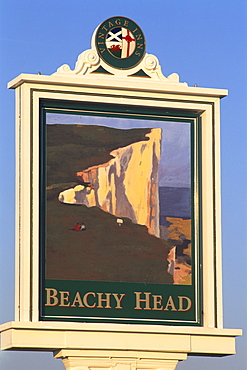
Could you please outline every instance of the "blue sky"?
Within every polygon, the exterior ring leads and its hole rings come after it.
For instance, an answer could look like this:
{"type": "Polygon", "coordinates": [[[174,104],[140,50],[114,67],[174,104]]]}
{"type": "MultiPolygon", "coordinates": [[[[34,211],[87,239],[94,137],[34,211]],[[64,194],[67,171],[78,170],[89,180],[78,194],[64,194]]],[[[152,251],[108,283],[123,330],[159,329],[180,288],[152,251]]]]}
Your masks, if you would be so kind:
{"type": "MultiPolygon", "coordinates": [[[[14,320],[14,181],[15,177],[14,164],[14,91],[6,89],[7,83],[21,73],[33,73],[52,74],[62,64],[67,63],[73,68],[79,54],[90,47],[91,36],[97,25],[111,16],[122,15],[134,20],[142,29],[146,38],[147,52],[158,56],[165,77],[174,72],[179,74],[182,82],[186,82],[191,86],[222,88],[229,89],[229,96],[221,101],[222,204],[223,260],[224,326],[228,328],[247,328],[246,319],[247,305],[246,278],[247,242],[245,236],[247,225],[247,193],[246,189],[247,173],[247,127],[246,123],[247,111],[247,4],[245,0],[230,1],[220,0],[165,0],[112,2],[111,0],[88,2],[82,0],[60,1],[56,0],[30,1],[5,0],[0,3],[0,175],[0,234],[1,238],[0,251],[0,323],[14,320]]],[[[49,353],[1,352],[0,357],[0,367],[6,370],[16,369],[20,370],[63,369],[63,365],[49,353]]],[[[237,355],[223,358],[205,358],[193,357],[178,365],[177,370],[198,369],[203,370],[234,369],[243,370],[247,368],[246,347],[246,336],[237,339],[237,355]]]]}

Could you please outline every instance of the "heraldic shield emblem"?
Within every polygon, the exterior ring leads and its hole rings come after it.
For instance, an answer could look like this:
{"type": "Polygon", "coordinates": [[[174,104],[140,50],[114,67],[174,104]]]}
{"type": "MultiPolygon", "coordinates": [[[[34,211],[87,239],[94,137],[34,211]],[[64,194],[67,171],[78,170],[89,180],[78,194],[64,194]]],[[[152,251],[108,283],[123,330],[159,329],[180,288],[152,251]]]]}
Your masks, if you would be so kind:
{"type": "Polygon", "coordinates": [[[114,56],[120,58],[127,58],[131,56],[135,50],[136,45],[136,41],[133,35],[130,31],[125,28],[117,28],[119,27],[112,29],[108,34],[106,40],[106,45],[109,52],[114,56]]]}
{"type": "Polygon", "coordinates": [[[95,40],[96,48],[99,55],[102,60],[112,67],[120,69],[130,69],[140,63],[144,56],[145,52],[145,40],[143,32],[137,24],[128,18],[122,17],[112,17],[102,23],[96,31],[95,40]]]}

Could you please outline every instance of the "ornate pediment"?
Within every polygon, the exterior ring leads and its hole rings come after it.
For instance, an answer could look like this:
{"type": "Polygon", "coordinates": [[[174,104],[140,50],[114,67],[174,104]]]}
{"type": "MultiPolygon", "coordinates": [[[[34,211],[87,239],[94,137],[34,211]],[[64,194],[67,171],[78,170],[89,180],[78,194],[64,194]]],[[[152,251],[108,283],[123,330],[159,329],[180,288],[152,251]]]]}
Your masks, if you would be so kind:
{"type": "Polygon", "coordinates": [[[93,33],[91,44],[91,49],[86,50],[79,55],[74,69],[72,70],[68,64],[61,65],[53,75],[60,75],[73,77],[84,76],[100,77],[100,76],[112,78],[113,77],[141,79],[163,81],[170,84],[182,84],[187,86],[187,83],[179,83],[179,74],[173,73],[166,77],[163,75],[159,61],[156,56],[146,52],[146,43],[144,35],[141,29],[136,23],[129,19],[124,17],[112,17],[100,24],[93,33]]]}

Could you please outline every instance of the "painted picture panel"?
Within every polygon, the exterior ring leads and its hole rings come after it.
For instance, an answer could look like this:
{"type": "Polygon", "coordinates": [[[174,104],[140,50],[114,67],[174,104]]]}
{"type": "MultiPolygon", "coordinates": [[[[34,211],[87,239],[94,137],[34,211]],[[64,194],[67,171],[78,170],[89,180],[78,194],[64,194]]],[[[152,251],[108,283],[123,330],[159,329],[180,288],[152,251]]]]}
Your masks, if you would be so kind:
{"type": "Polygon", "coordinates": [[[45,262],[43,267],[44,279],[42,315],[43,319],[75,318],[84,320],[90,317],[114,317],[134,320],[175,321],[182,319],[191,323],[195,314],[194,259],[192,230],[193,210],[193,190],[191,186],[192,172],[192,123],[187,120],[162,120],[154,117],[140,118],[138,116],[77,114],[46,110],[44,123],[45,159],[43,169],[45,173],[45,191],[46,199],[44,228],[46,237],[41,247],[45,262]],[[116,312],[104,309],[114,307],[116,312]],[[174,312],[178,313],[174,320],[174,312]]]}

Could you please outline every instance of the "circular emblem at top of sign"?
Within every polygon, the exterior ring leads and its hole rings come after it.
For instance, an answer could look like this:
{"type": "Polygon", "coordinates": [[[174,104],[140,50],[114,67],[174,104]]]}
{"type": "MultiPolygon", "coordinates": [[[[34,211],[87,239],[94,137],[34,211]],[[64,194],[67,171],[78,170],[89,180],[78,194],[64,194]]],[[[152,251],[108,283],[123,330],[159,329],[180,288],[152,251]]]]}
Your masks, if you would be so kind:
{"type": "Polygon", "coordinates": [[[140,27],[136,23],[129,19],[124,17],[112,17],[100,24],[96,32],[95,39],[95,43],[97,51],[100,57],[104,62],[113,67],[119,69],[129,69],[134,67],[141,62],[145,54],[145,40],[144,35],[140,27]]]}

